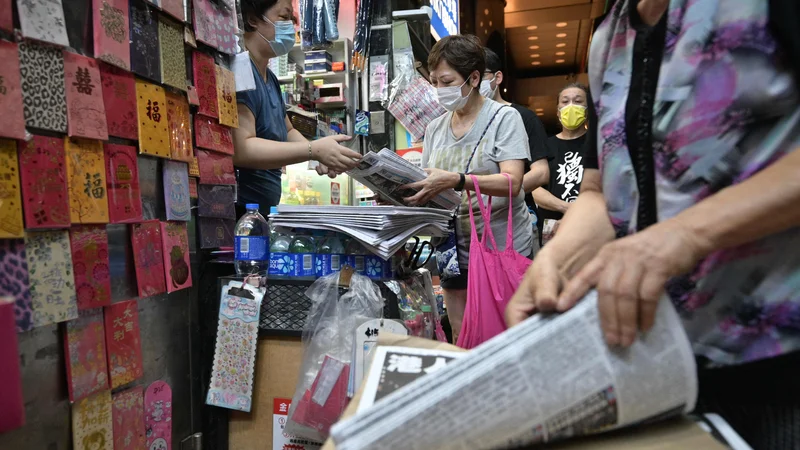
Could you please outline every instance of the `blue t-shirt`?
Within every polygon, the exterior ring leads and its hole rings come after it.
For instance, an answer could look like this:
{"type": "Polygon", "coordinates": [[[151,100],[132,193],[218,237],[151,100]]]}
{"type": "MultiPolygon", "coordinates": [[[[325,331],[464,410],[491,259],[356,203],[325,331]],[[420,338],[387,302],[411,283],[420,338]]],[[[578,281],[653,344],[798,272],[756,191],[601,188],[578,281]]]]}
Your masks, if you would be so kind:
{"type": "MultiPolygon", "coordinates": [[[[247,106],[251,111],[255,118],[257,137],[275,141],[286,142],[288,132],[285,121],[285,106],[281,95],[279,82],[273,73],[267,68],[267,82],[262,78],[255,64],[251,61],[251,65],[256,83],[256,90],[237,92],[237,102],[247,106]]],[[[281,197],[281,169],[261,170],[245,168],[237,166],[238,202],[243,205],[249,203],[258,203],[261,211],[269,211],[270,207],[278,205],[281,197]]]]}

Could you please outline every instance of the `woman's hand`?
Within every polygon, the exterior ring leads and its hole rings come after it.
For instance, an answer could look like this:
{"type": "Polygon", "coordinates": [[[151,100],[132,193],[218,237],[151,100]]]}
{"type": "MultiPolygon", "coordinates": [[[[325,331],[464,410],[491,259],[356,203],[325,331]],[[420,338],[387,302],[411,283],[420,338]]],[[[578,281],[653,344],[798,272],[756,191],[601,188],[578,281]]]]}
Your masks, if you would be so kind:
{"type": "Polygon", "coordinates": [[[343,173],[356,167],[361,158],[360,154],[341,145],[338,143],[350,140],[351,136],[341,135],[333,135],[311,142],[311,147],[312,159],[316,160],[329,169],[339,173],[343,173]]]}
{"type": "Polygon", "coordinates": [[[561,312],[569,309],[593,287],[597,288],[601,324],[607,344],[628,347],[635,340],[638,330],[647,331],[652,327],[658,302],[662,296],[666,282],[671,278],[684,273],[695,267],[704,255],[703,246],[693,234],[676,219],[670,219],[652,226],[639,233],[616,240],[604,246],[593,259],[587,264],[568,283],[559,297],[556,309],[561,312]]]}
{"type": "Polygon", "coordinates": [[[431,168],[425,170],[428,174],[427,178],[418,182],[412,183],[401,187],[402,190],[406,188],[419,191],[416,195],[403,199],[407,204],[413,206],[426,204],[436,196],[445,190],[455,188],[460,180],[460,175],[456,173],[444,171],[439,169],[431,168]]]}
{"type": "Polygon", "coordinates": [[[327,175],[330,179],[335,179],[340,173],[334,170],[330,169],[326,166],[324,164],[318,163],[315,169],[318,174],[318,175],[322,176],[327,175]]]}
{"type": "Polygon", "coordinates": [[[509,327],[515,326],[537,312],[546,312],[555,310],[559,294],[566,281],[566,272],[563,268],[564,264],[560,263],[549,247],[544,247],[535,257],[516,293],[510,301],[505,312],[506,322],[509,327]]]}

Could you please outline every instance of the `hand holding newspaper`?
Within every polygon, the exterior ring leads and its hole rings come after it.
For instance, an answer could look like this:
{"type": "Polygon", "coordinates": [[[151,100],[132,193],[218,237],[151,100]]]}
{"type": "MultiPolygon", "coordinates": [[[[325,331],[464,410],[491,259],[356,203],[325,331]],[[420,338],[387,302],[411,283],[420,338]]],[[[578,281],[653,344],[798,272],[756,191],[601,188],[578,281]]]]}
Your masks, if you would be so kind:
{"type": "MultiPolygon", "coordinates": [[[[404,206],[403,199],[415,195],[418,191],[401,187],[412,183],[423,180],[428,176],[426,172],[388,149],[383,149],[378,153],[370,152],[364,155],[357,168],[348,172],[349,175],[377,194],[399,206],[404,206]]],[[[453,210],[461,203],[461,197],[452,188],[434,197],[425,207],[449,210],[453,210]]]]}
{"type": "MultiPolygon", "coordinates": [[[[687,338],[672,304],[665,298],[659,303],[654,327],[627,349],[609,349],[603,340],[599,322],[596,292],[592,291],[572,310],[557,316],[535,316],[439,369],[435,374],[422,377],[377,400],[374,405],[335,425],[331,432],[338,450],[415,448],[420,449],[490,449],[553,441],[633,425],[644,421],[692,411],[696,400],[697,386],[694,358],[687,338]]],[[[373,364],[372,370],[382,370],[383,365],[373,364]]]]}

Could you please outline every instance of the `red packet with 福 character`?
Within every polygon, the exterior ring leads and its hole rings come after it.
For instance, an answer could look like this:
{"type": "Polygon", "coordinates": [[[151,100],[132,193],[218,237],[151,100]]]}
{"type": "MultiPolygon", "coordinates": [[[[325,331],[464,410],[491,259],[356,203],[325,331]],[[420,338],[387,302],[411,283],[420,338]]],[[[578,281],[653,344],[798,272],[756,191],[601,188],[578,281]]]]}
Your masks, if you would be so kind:
{"type": "Polygon", "coordinates": [[[15,311],[13,297],[0,297],[0,434],[20,427],[25,424],[25,410],[22,391],[22,381],[20,369],[20,355],[18,347],[17,331],[15,325],[15,311]]]}
{"type": "Polygon", "coordinates": [[[108,140],[108,132],[106,116],[102,92],[102,83],[97,61],[93,59],[70,52],[63,51],[64,61],[66,94],[68,121],[68,135],[73,136],[99,140],[108,140]]]}
{"type": "Polygon", "coordinates": [[[193,157],[193,152],[191,130],[191,120],[189,107],[189,103],[184,95],[180,95],[170,92],[166,92],[167,110],[167,114],[170,138],[171,159],[190,163],[193,157]]]}
{"type": "Polygon", "coordinates": [[[95,226],[78,226],[70,228],[70,242],[72,254],[73,270],[79,310],[101,307],[111,303],[111,290],[109,266],[108,237],[104,224],[95,226]]]}
{"type": "Polygon", "coordinates": [[[80,311],[78,318],[65,323],[64,332],[65,362],[67,375],[69,398],[72,403],[95,393],[109,389],[108,368],[106,357],[106,351],[103,312],[102,308],[80,311]]]}
{"type": "Polygon", "coordinates": [[[131,140],[138,140],[137,106],[136,99],[136,86],[133,74],[112,66],[100,63],[100,69],[103,98],[104,102],[109,135],[131,140]]]}
{"type": "Polygon", "coordinates": [[[131,236],[139,297],[143,298],[148,297],[166,292],[164,263],[162,255],[162,240],[160,224],[157,219],[131,225],[131,236]]]}
{"type": "Polygon", "coordinates": [[[105,144],[105,158],[108,194],[109,217],[111,223],[127,223],[142,221],[142,207],[138,173],[137,151],[135,147],[116,144],[105,144]]]}
{"type": "Polygon", "coordinates": [[[135,450],[146,449],[143,400],[144,396],[144,387],[138,386],[113,394],[112,401],[114,448],[116,450],[135,450]]]}
{"type": "Polygon", "coordinates": [[[166,270],[167,290],[169,293],[192,286],[192,280],[189,256],[189,248],[187,226],[186,222],[168,221],[170,222],[161,222],[161,231],[163,246],[164,265],[166,270]]]}
{"type": "Polygon", "coordinates": [[[235,154],[234,153],[232,135],[231,129],[221,125],[214,119],[197,114],[194,120],[196,145],[199,147],[231,155],[235,154]]]}
{"type": "Polygon", "coordinates": [[[236,95],[235,79],[233,72],[220,66],[216,66],[217,93],[218,101],[219,123],[228,127],[239,128],[239,122],[236,95]]]}
{"type": "Polygon", "coordinates": [[[26,229],[68,228],[70,224],[70,209],[67,185],[67,175],[64,143],[64,139],[40,136],[34,136],[32,140],[21,144],[19,155],[20,173],[22,189],[22,198],[26,229]]]}
{"type": "MultiPolygon", "coordinates": [[[[11,42],[0,40],[0,61],[4,61],[0,66],[0,115],[3,119],[3,125],[0,129],[0,137],[6,137],[20,140],[24,140],[26,136],[23,108],[23,100],[21,88],[20,59],[18,45],[11,42]]],[[[9,5],[9,16],[11,10],[9,5]]],[[[5,1],[0,0],[0,4],[5,1]]]]}
{"type": "Polygon", "coordinates": [[[109,223],[106,173],[103,146],[101,141],[70,137],[65,140],[66,161],[70,204],[70,214],[72,223],[89,224],[109,223]]]}
{"type": "Polygon", "coordinates": [[[140,333],[137,304],[135,300],[112,304],[104,308],[104,318],[107,354],[111,388],[113,389],[141,378],[143,374],[140,333]]]}
{"type": "Polygon", "coordinates": [[[201,184],[236,184],[233,162],[232,156],[201,149],[197,149],[197,155],[201,184]]]}
{"type": "Polygon", "coordinates": [[[193,51],[193,61],[194,81],[199,99],[199,104],[198,113],[213,118],[219,118],[218,108],[216,70],[216,66],[212,57],[198,51],[193,51]]]}

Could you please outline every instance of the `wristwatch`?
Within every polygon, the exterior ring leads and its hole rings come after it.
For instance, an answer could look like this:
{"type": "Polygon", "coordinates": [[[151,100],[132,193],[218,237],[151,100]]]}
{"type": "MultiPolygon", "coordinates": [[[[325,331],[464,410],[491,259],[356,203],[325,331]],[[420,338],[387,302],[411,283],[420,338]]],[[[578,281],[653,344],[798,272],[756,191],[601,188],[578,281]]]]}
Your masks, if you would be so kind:
{"type": "Polygon", "coordinates": [[[465,185],[466,177],[464,173],[459,173],[460,178],[458,183],[454,189],[456,190],[454,191],[463,191],[465,185]]]}

